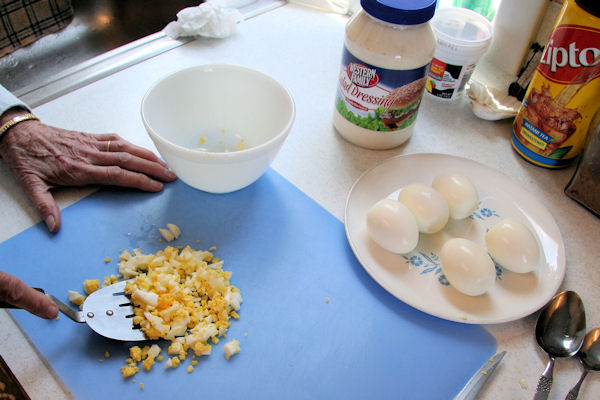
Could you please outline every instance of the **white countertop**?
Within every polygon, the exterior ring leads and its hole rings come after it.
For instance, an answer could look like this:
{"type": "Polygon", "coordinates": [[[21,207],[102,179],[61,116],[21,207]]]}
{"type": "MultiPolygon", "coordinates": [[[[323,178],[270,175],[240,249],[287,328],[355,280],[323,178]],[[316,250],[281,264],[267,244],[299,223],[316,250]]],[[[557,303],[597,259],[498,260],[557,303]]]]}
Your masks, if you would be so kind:
{"type": "MultiPolygon", "coordinates": [[[[596,263],[599,255],[600,220],[566,196],[563,190],[575,169],[549,170],[531,165],[514,152],[510,144],[511,121],[490,122],[476,119],[465,100],[446,104],[426,96],[421,106],[413,136],[407,143],[393,150],[375,151],[359,148],[343,140],[334,130],[331,120],[346,17],[292,5],[287,5],[241,23],[237,35],[224,40],[197,40],[89,85],[35,109],[42,120],[52,125],[89,132],[114,132],[139,145],[155,150],[143,127],[139,114],[139,104],[144,93],[159,77],[189,66],[207,63],[226,63],[244,65],[272,75],[289,89],[296,102],[297,116],[292,132],[272,166],[277,171],[342,221],[345,201],[351,186],[364,171],[395,155],[421,153],[444,153],[464,157],[497,169],[510,176],[541,200],[554,216],[563,236],[566,248],[567,270],[561,290],[576,290],[586,305],[588,330],[600,325],[600,269],[596,263]]],[[[497,339],[499,349],[508,353],[479,397],[486,399],[511,399],[532,398],[539,376],[545,368],[547,357],[537,345],[533,336],[537,313],[517,321],[484,327],[497,339]]],[[[68,398],[68,394],[5,311],[0,311],[0,353],[33,399],[53,399],[68,398]]],[[[40,221],[39,217],[4,164],[0,162],[0,178],[3,189],[0,193],[0,241],[6,240],[40,221]]],[[[556,361],[553,389],[549,399],[563,399],[583,370],[576,359],[556,361]]],[[[592,400],[600,391],[600,374],[590,373],[582,387],[579,398],[592,400]]],[[[87,189],[62,189],[56,193],[60,206],[65,207],[93,190],[87,189]]]]}

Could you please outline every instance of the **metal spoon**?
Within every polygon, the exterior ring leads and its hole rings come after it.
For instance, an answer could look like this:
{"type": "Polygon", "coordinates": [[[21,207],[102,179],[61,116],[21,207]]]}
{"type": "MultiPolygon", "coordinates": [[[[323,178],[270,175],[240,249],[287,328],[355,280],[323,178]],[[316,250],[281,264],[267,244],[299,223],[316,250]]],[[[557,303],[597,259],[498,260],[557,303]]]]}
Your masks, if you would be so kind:
{"type": "Polygon", "coordinates": [[[577,398],[581,384],[590,370],[596,371],[600,371],[600,327],[598,327],[588,332],[578,353],[579,358],[584,368],[584,371],[576,385],[571,389],[566,398],[566,400],[574,400],[577,398]]]}
{"type": "Polygon", "coordinates": [[[534,400],[543,400],[547,399],[553,383],[553,369],[555,358],[560,357],[570,357],[576,354],[582,345],[586,328],[586,321],[584,305],[578,294],[572,291],[565,291],[556,295],[542,310],[538,318],[535,331],[536,340],[540,347],[548,354],[550,358],[545,370],[538,381],[534,400]]]}

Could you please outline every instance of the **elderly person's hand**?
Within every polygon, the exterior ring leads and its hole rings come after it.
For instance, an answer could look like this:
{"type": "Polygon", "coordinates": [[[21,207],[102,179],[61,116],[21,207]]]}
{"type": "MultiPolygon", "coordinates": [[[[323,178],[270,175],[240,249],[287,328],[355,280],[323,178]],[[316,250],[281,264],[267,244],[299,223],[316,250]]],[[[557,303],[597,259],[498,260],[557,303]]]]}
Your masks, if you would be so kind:
{"type": "MultiPolygon", "coordinates": [[[[0,154],[45,222],[51,232],[59,231],[61,223],[60,210],[52,196],[51,189],[61,186],[82,186],[92,184],[124,186],[152,192],[163,190],[163,182],[174,181],[177,177],[153,152],[128,142],[116,134],[91,134],[61,129],[46,125],[36,120],[27,120],[12,126],[0,139],[0,154]]],[[[0,126],[14,117],[28,112],[19,108],[14,108],[5,112],[0,118],[0,126]]]]}
{"type": "Polygon", "coordinates": [[[55,319],[58,315],[58,309],[55,303],[44,294],[30,287],[18,278],[0,271],[0,302],[4,302],[16,307],[26,310],[37,316],[48,319],[55,319]]]}

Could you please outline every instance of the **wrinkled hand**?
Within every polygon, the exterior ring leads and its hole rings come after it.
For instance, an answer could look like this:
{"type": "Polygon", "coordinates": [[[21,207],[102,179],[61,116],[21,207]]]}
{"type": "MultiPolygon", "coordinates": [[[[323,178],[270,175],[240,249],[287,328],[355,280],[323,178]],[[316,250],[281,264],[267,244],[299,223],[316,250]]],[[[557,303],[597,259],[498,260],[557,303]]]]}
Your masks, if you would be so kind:
{"type": "Polygon", "coordinates": [[[30,287],[18,278],[0,271],[0,300],[17,307],[28,311],[37,316],[48,319],[55,319],[58,315],[58,308],[51,299],[44,294],[30,287]]]}
{"type": "MultiPolygon", "coordinates": [[[[163,182],[173,181],[177,177],[153,152],[132,144],[116,134],[91,134],[61,129],[46,125],[39,121],[31,120],[19,123],[8,130],[0,139],[0,154],[43,219],[51,232],[59,231],[61,223],[60,210],[52,196],[51,189],[61,186],[82,186],[93,184],[129,187],[151,192],[162,191],[163,182]]],[[[15,111],[11,110],[2,115],[2,122],[24,112],[23,110],[15,111]]]]}

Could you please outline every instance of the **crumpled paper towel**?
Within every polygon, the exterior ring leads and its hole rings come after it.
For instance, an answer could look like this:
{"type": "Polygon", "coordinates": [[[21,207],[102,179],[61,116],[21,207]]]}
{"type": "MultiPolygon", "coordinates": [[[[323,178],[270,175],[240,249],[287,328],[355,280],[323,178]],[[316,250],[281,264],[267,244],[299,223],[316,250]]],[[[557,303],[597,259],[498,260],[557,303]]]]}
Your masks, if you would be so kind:
{"type": "Polygon", "coordinates": [[[514,118],[517,114],[521,106],[521,102],[515,98],[509,95],[507,90],[501,90],[490,87],[473,79],[472,78],[466,90],[466,93],[471,102],[472,111],[478,117],[485,120],[498,120],[508,118],[514,118]]]}
{"type": "Polygon", "coordinates": [[[184,8],[177,13],[177,21],[170,22],[163,30],[166,35],[174,39],[185,36],[200,36],[212,38],[225,38],[235,33],[237,23],[242,21],[242,15],[237,9],[233,8],[240,0],[209,0],[199,5],[200,6],[184,8]]]}

